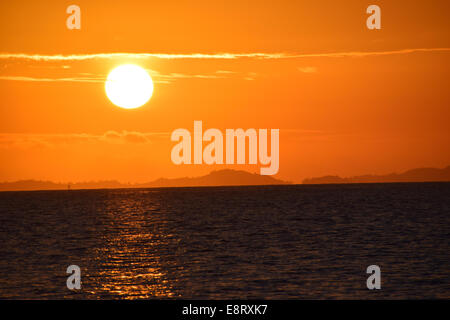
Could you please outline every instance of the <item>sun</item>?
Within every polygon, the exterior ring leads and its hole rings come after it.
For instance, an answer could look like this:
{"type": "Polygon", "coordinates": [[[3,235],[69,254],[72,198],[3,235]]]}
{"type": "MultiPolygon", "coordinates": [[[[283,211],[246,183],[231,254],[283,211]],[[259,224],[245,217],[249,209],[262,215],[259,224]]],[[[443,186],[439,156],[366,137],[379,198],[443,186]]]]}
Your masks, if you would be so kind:
{"type": "Polygon", "coordinates": [[[117,67],[110,72],[105,83],[105,87],[106,95],[113,104],[119,107],[127,109],[132,109],[140,107],[148,102],[153,93],[153,82],[151,77],[142,67],[131,64],[125,64],[117,67]]]}

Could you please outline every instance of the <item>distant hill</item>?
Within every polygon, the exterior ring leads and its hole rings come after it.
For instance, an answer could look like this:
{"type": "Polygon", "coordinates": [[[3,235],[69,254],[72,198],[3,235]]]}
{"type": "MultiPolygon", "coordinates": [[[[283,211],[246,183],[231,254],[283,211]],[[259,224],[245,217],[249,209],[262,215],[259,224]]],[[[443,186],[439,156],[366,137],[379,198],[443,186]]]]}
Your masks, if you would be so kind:
{"type": "Polygon", "coordinates": [[[290,183],[276,179],[270,176],[266,176],[255,173],[250,173],[245,171],[241,171],[228,169],[214,171],[204,176],[190,178],[166,179],[159,179],[149,183],[137,185],[139,187],[171,187],[194,186],[221,186],[244,185],[265,185],[286,184],[290,183]]]}
{"type": "Polygon", "coordinates": [[[450,181],[450,166],[442,169],[434,168],[418,168],[410,170],[400,174],[394,173],[386,175],[366,175],[343,178],[336,176],[326,176],[307,179],[303,180],[303,184],[333,184],[356,183],[370,183],[393,182],[435,182],[450,181]]]}
{"type": "Polygon", "coordinates": [[[71,184],[61,183],[57,183],[49,181],[25,180],[13,182],[4,182],[0,183],[0,191],[39,190],[67,190],[70,185],[70,189],[87,189],[110,188],[125,188],[133,186],[128,184],[123,184],[119,182],[115,181],[109,181],[87,182],[77,183],[71,184]]]}
{"type": "MultiPolygon", "coordinates": [[[[206,175],[198,177],[190,177],[171,179],[161,178],[151,182],[138,184],[125,184],[115,181],[108,181],[88,182],[69,184],[71,189],[94,189],[117,188],[145,188],[168,187],[206,186],[221,186],[244,185],[264,185],[289,184],[289,182],[282,181],[269,176],[265,176],[250,172],[227,169],[214,171],[206,175]]],[[[0,191],[36,190],[67,190],[69,185],[65,183],[57,183],[49,181],[23,180],[21,181],[0,183],[0,191]]]]}

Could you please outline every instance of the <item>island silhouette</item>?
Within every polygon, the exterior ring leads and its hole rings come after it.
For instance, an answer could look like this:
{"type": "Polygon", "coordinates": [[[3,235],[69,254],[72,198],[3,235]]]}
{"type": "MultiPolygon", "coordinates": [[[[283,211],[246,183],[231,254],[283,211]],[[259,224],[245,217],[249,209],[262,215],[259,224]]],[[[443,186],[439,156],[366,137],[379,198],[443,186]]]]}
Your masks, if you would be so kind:
{"type": "Polygon", "coordinates": [[[327,176],[304,179],[302,184],[337,184],[360,183],[380,183],[403,182],[439,182],[450,181],[450,165],[442,169],[434,168],[415,168],[399,174],[395,173],[384,175],[363,175],[343,178],[338,176],[331,175],[327,176]]]}
{"type": "MultiPolygon", "coordinates": [[[[64,190],[87,189],[105,189],[128,188],[152,188],[175,187],[225,186],[276,185],[283,185],[292,184],[292,182],[280,180],[270,176],[240,170],[226,169],[221,170],[215,170],[205,175],[197,177],[187,177],[170,179],[162,178],[146,183],[123,183],[114,180],[71,183],[58,183],[50,181],[28,180],[23,180],[12,182],[4,182],[0,183],[0,191],[22,191],[45,190],[64,190]]],[[[403,173],[393,173],[385,175],[364,175],[344,178],[331,175],[304,179],[302,184],[339,184],[362,183],[380,183],[403,182],[443,182],[450,181],[450,165],[442,169],[434,168],[418,168],[407,171],[403,173]]]]}
{"type": "Polygon", "coordinates": [[[271,185],[290,184],[290,182],[283,181],[266,175],[262,175],[240,170],[224,169],[213,171],[206,175],[197,177],[187,177],[171,179],[164,178],[160,178],[151,182],[131,184],[129,183],[122,183],[114,180],[108,181],[78,182],[80,183],[59,183],[48,181],[24,180],[13,182],[6,182],[0,183],[0,191],[12,191],[51,190],[96,189],[127,188],[148,188],[171,187],[220,186],[257,185],[271,185]]]}

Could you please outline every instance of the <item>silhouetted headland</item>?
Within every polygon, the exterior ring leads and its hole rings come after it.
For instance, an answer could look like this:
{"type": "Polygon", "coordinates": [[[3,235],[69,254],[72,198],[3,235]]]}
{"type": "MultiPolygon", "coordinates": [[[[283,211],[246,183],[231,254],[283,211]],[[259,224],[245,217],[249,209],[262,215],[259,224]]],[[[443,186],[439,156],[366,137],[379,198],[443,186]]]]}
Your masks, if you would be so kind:
{"type": "Polygon", "coordinates": [[[442,169],[434,168],[418,168],[410,170],[400,174],[394,173],[386,175],[365,175],[343,178],[336,176],[326,176],[307,179],[303,180],[303,184],[336,184],[359,183],[379,183],[402,182],[441,182],[450,181],[450,166],[442,169]]]}
{"type": "MultiPolygon", "coordinates": [[[[276,179],[271,176],[265,176],[255,173],[251,173],[244,171],[228,169],[213,171],[206,175],[198,177],[188,177],[172,179],[161,178],[151,182],[134,184],[127,184],[116,181],[104,181],[92,182],[70,183],[70,189],[98,189],[121,188],[147,188],[170,187],[210,186],[266,185],[289,184],[291,183],[276,179]]],[[[68,190],[68,183],[57,183],[49,181],[23,180],[21,181],[0,183],[0,191],[51,190],[68,190]]]]}

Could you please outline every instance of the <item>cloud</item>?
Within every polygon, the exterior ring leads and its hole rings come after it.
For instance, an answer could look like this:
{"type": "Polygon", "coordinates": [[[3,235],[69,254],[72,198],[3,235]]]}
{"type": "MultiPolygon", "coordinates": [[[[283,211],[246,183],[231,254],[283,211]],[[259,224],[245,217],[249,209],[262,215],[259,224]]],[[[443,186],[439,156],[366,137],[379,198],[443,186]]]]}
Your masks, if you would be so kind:
{"type": "Polygon", "coordinates": [[[172,73],[167,74],[163,74],[157,73],[156,77],[164,80],[165,79],[190,79],[194,78],[205,79],[222,79],[225,77],[221,76],[213,75],[193,74],[172,73]]]}
{"type": "Polygon", "coordinates": [[[358,57],[377,56],[432,52],[449,52],[450,48],[409,48],[405,49],[384,51],[352,51],[342,52],[294,54],[286,53],[215,53],[211,54],[201,53],[179,54],[159,53],[104,53],[82,54],[62,55],[58,54],[54,55],[15,53],[0,53],[0,59],[4,60],[13,59],[39,61],[78,61],[98,59],[115,59],[119,58],[138,59],[147,59],[151,58],[166,59],[238,59],[242,58],[263,59],[286,59],[303,58],[326,57],[338,58],[347,57],[358,57]]]}
{"type": "Polygon", "coordinates": [[[317,68],[315,67],[299,67],[298,70],[303,73],[315,73],[317,72],[317,68]]]}
{"type": "MultiPolygon", "coordinates": [[[[106,80],[106,76],[97,76],[90,74],[82,73],[83,77],[76,77],[54,78],[41,78],[25,76],[0,76],[0,80],[11,81],[18,81],[41,82],[77,82],[100,83],[104,83],[106,80]],[[86,77],[85,75],[91,75],[90,77],[86,77]]],[[[149,71],[155,83],[171,83],[171,80],[178,79],[225,79],[225,76],[221,76],[214,74],[188,74],[176,73],[162,74],[155,71],[149,71]]]]}
{"type": "Polygon", "coordinates": [[[86,77],[74,78],[73,77],[67,78],[41,78],[22,76],[0,76],[0,80],[19,81],[43,82],[91,82],[95,83],[104,82],[106,78],[90,78],[86,77]]]}
{"type": "Polygon", "coordinates": [[[0,147],[7,148],[19,148],[42,147],[52,147],[66,145],[85,143],[106,143],[115,144],[134,143],[132,144],[149,143],[164,138],[169,138],[169,132],[160,132],[146,133],[131,131],[115,131],[111,130],[99,135],[89,134],[36,134],[14,134],[4,133],[0,134],[0,147]]]}
{"type": "Polygon", "coordinates": [[[406,49],[385,51],[354,51],[344,52],[324,53],[302,54],[288,56],[291,58],[305,58],[326,57],[334,58],[353,57],[381,56],[387,55],[391,55],[408,54],[415,53],[438,52],[450,52],[450,48],[414,48],[410,49],[406,49]]]}
{"type": "Polygon", "coordinates": [[[219,70],[215,72],[218,74],[233,74],[237,73],[237,72],[225,70],[219,70]]]}
{"type": "Polygon", "coordinates": [[[283,54],[273,53],[225,53],[205,54],[201,53],[181,54],[153,53],[97,53],[91,54],[53,55],[32,54],[18,53],[0,53],[0,59],[14,59],[38,61],[79,61],[97,59],[115,59],[119,58],[138,59],[158,58],[159,59],[227,59],[250,58],[261,58],[265,59],[274,58],[281,58],[283,54]]]}
{"type": "MultiPolygon", "coordinates": [[[[314,58],[322,57],[329,58],[364,57],[420,53],[450,52],[450,48],[413,48],[411,49],[406,49],[386,51],[353,51],[343,52],[321,53],[292,54],[286,53],[227,53],[205,54],[200,53],[186,54],[144,53],[107,53],[85,54],[61,55],[50,55],[15,53],[0,53],[0,60],[6,60],[10,59],[48,62],[57,61],[68,62],[95,59],[107,59],[124,58],[146,59],[150,58],[169,59],[237,59],[241,58],[264,59],[291,59],[314,58]]],[[[177,79],[224,79],[237,72],[223,70],[219,70],[211,74],[195,74],[173,73],[163,74],[153,70],[148,70],[154,79],[154,83],[162,83],[167,84],[177,79]]],[[[43,78],[24,76],[17,76],[6,75],[0,76],[0,80],[21,81],[48,82],[76,82],[101,83],[106,80],[106,76],[89,74],[84,73],[77,76],[58,78],[43,78]]],[[[317,68],[313,67],[299,67],[298,70],[304,73],[313,73],[317,72],[317,68]]],[[[245,80],[255,80],[256,74],[249,73],[242,78],[245,80]]],[[[66,64],[61,67],[67,69],[71,68],[66,64]]]]}
{"type": "Polygon", "coordinates": [[[146,133],[122,131],[123,132],[112,131],[108,131],[99,139],[110,142],[117,142],[121,143],[125,142],[136,143],[146,143],[150,142],[150,138],[153,134],[146,133]]]}

